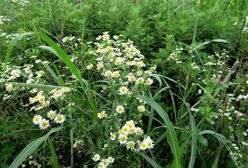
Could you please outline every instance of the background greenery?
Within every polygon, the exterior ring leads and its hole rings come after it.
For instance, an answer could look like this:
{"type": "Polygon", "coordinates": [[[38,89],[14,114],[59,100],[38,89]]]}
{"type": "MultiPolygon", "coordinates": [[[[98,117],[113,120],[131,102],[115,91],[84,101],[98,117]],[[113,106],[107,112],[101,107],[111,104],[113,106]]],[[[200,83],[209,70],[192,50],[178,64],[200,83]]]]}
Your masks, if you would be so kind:
{"type": "MultiPolygon", "coordinates": [[[[74,36],[82,38],[84,42],[93,41],[95,37],[107,31],[112,35],[117,34],[123,34],[126,39],[131,39],[146,58],[146,62],[158,64],[157,73],[172,79],[166,81],[171,90],[156,97],[156,101],[165,109],[177,130],[180,143],[185,149],[182,165],[187,168],[191,147],[186,145],[192,132],[188,131],[180,131],[180,127],[190,131],[190,119],[187,112],[186,102],[192,105],[201,100],[197,107],[201,110],[201,114],[194,114],[196,126],[196,133],[205,130],[213,130],[230,140],[231,133],[225,130],[226,123],[231,121],[223,119],[212,125],[213,118],[219,107],[218,101],[223,102],[228,98],[227,94],[231,93],[239,95],[242,89],[247,92],[246,83],[248,44],[248,33],[243,29],[248,26],[248,2],[244,0],[157,0],[150,1],[144,0],[41,0],[32,0],[26,5],[16,3],[9,0],[0,0],[0,16],[9,16],[12,20],[0,25],[0,60],[4,62],[7,49],[13,36],[26,32],[44,32],[48,34],[55,40],[59,41],[66,36],[74,36]],[[167,60],[172,52],[181,47],[185,49],[177,55],[182,64],[167,60]],[[221,71],[220,80],[227,80],[222,86],[211,80],[212,75],[221,71]],[[214,62],[222,61],[225,65],[211,68],[204,65],[209,61],[214,62]],[[198,88],[191,83],[198,83],[204,92],[203,96],[198,94],[198,88]],[[196,71],[192,66],[193,62],[206,71],[196,71]],[[229,71],[237,60],[239,61],[233,72],[229,71]],[[228,57],[215,55],[225,53],[228,57]],[[174,95],[174,99],[168,99],[172,94],[174,95]],[[237,85],[230,85],[230,80],[237,85]],[[200,83],[205,79],[207,84],[200,83]],[[208,58],[212,54],[215,58],[208,58]],[[186,89],[182,89],[181,84],[186,89]],[[171,111],[176,111],[175,115],[171,111]]],[[[26,144],[35,138],[41,136],[40,131],[32,126],[30,114],[20,108],[14,99],[9,102],[0,102],[0,138],[1,150],[0,167],[7,167],[26,144]]],[[[212,135],[200,135],[198,139],[195,167],[208,167],[215,164],[215,159],[220,157],[218,167],[236,167],[229,156],[228,149],[219,144],[219,140],[214,139],[212,135]]],[[[44,43],[38,38],[25,38],[24,40],[18,41],[12,52],[10,61],[14,63],[20,63],[16,58],[25,56],[23,63],[30,63],[29,57],[38,53],[34,49],[44,43]]],[[[155,136],[160,140],[151,157],[162,166],[170,163],[172,158],[170,150],[164,138],[163,129],[155,132],[155,136]]],[[[242,129],[248,129],[244,123],[236,127],[238,133],[233,135],[236,142],[241,137],[242,129]]],[[[247,115],[246,105],[240,102],[232,104],[241,112],[247,115]]],[[[151,166],[147,162],[139,158],[139,167],[151,166]]],[[[244,157],[243,163],[247,162],[247,147],[242,149],[244,157]]],[[[43,54],[42,58],[49,60],[55,60],[54,56],[43,54]]],[[[151,94],[155,94],[161,90],[154,86],[151,94]]],[[[69,143],[64,145],[62,153],[67,151],[69,143]]],[[[1,96],[5,95],[3,86],[0,87],[1,96]]],[[[64,160],[61,165],[68,165],[69,160],[64,160]]],[[[63,46],[70,55],[71,50],[63,46]]],[[[153,129],[157,127],[159,123],[154,123],[153,129]]],[[[79,55],[81,51],[72,51],[79,55]]],[[[82,166],[81,162],[76,166],[82,166]]],[[[82,66],[83,62],[78,64],[82,66]]]]}

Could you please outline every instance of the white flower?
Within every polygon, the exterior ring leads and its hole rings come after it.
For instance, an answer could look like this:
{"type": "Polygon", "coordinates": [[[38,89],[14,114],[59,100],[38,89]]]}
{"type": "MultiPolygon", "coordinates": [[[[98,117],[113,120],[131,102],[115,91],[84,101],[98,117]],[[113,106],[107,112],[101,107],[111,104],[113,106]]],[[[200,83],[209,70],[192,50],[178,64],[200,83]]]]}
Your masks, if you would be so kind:
{"type": "Polygon", "coordinates": [[[54,119],[56,115],[56,111],[51,110],[47,113],[47,117],[50,119],[54,119]]]}
{"type": "Polygon", "coordinates": [[[126,143],[128,138],[127,135],[123,134],[120,134],[118,137],[119,141],[121,144],[125,144],[126,143]]]}
{"type": "Polygon", "coordinates": [[[42,130],[47,129],[50,125],[49,126],[49,121],[45,119],[42,119],[39,123],[40,130],[41,128],[42,130]]]}
{"type": "Polygon", "coordinates": [[[33,123],[37,125],[41,122],[42,118],[42,116],[40,115],[35,115],[33,118],[33,123]]]}
{"type": "Polygon", "coordinates": [[[5,84],[5,87],[8,92],[12,91],[13,89],[13,85],[11,84],[5,84]]]}
{"type": "Polygon", "coordinates": [[[100,159],[100,155],[99,154],[95,154],[92,159],[94,161],[99,161],[100,159]]]}
{"type": "Polygon", "coordinates": [[[108,162],[112,164],[115,160],[113,157],[110,156],[107,158],[108,162]]]}
{"type": "Polygon", "coordinates": [[[62,114],[58,114],[54,117],[56,118],[54,119],[56,123],[62,124],[65,120],[65,116],[62,114]]]}
{"type": "Polygon", "coordinates": [[[145,111],[145,107],[143,105],[139,105],[137,108],[139,112],[144,112],[145,111]]]}
{"type": "Polygon", "coordinates": [[[145,84],[149,86],[153,84],[153,80],[150,78],[148,78],[145,83],[145,84]]]}
{"type": "Polygon", "coordinates": [[[145,143],[146,141],[147,147],[148,149],[152,149],[154,146],[153,141],[150,137],[149,135],[144,141],[145,143]]]}
{"type": "Polygon", "coordinates": [[[86,68],[89,70],[93,68],[93,64],[89,64],[89,66],[88,64],[86,68]]]}
{"type": "Polygon", "coordinates": [[[116,107],[116,112],[121,113],[123,113],[125,110],[123,106],[119,105],[116,107]]]}
{"type": "Polygon", "coordinates": [[[110,138],[111,140],[115,140],[116,138],[116,134],[115,134],[111,132],[110,134],[110,138]]]}
{"type": "Polygon", "coordinates": [[[102,112],[98,113],[98,118],[101,119],[106,118],[107,117],[107,113],[106,115],[105,111],[100,111],[102,112]]]}
{"type": "Polygon", "coordinates": [[[143,130],[139,127],[135,128],[135,131],[136,135],[142,135],[143,134],[143,130]]]}
{"type": "Polygon", "coordinates": [[[120,72],[118,71],[114,71],[112,74],[112,76],[116,78],[120,76],[120,72]]]}
{"type": "Polygon", "coordinates": [[[68,87],[62,87],[61,90],[63,92],[70,92],[71,89],[68,87]]]}
{"type": "Polygon", "coordinates": [[[144,78],[141,77],[137,79],[136,82],[137,84],[141,84],[144,83],[144,78]]]}
{"type": "Polygon", "coordinates": [[[148,143],[144,141],[139,145],[139,149],[142,150],[146,150],[148,146],[147,144],[148,143]]]}
{"type": "Polygon", "coordinates": [[[20,77],[21,71],[18,69],[14,70],[12,70],[11,72],[11,76],[12,75],[16,77],[20,77]]]}
{"type": "Polygon", "coordinates": [[[104,76],[109,78],[110,77],[112,76],[112,72],[110,70],[106,70],[108,71],[105,71],[104,76]]]}
{"type": "Polygon", "coordinates": [[[135,148],[135,142],[133,141],[128,141],[126,145],[127,149],[131,149],[131,150],[135,148]]]}
{"type": "Polygon", "coordinates": [[[119,91],[121,95],[127,94],[129,91],[129,89],[127,87],[123,86],[120,88],[119,87],[119,91]]]}

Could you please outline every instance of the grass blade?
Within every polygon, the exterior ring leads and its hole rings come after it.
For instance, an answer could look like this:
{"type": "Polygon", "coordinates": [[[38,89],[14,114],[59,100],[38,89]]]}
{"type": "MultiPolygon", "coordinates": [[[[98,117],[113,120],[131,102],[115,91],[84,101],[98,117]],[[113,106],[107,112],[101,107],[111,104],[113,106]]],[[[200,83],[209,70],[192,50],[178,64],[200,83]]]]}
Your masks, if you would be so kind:
{"type": "Polygon", "coordinates": [[[48,141],[49,147],[51,154],[51,159],[50,157],[51,165],[55,168],[59,168],[58,159],[54,146],[50,137],[48,137],[48,141]]]}
{"type": "Polygon", "coordinates": [[[175,130],[172,123],[171,122],[167,114],[159,104],[157,103],[152,99],[148,97],[139,95],[141,96],[136,96],[139,98],[145,101],[146,102],[157,112],[164,122],[165,126],[166,125],[169,135],[168,140],[169,138],[169,143],[174,157],[173,166],[173,167],[180,168],[181,168],[181,149],[179,145],[179,142],[177,138],[175,130]]]}
{"type": "Polygon", "coordinates": [[[160,168],[162,167],[158,165],[155,160],[154,160],[147,155],[146,155],[142,153],[141,155],[147,162],[153,166],[153,168],[160,168]]]}
{"type": "Polygon", "coordinates": [[[54,128],[50,130],[47,134],[31,142],[23,149],[12,163],[9,168],[18,168],[26,158],[30,155],[45,141],[46,141],[49,136],[53,133],[60,131],[63,127],[56,127],[58,128],[54,128]]]}

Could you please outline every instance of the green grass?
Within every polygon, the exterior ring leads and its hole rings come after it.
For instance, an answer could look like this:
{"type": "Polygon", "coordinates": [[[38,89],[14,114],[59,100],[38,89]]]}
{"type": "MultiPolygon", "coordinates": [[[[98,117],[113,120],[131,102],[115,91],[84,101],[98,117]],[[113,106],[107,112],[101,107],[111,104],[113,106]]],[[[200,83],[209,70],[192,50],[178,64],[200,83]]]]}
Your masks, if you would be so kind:
{"type": "Polygon", "coordinates": [[[0,4],[0,23],[0,156],[0,167],[17,167],[24,164],[28,167],[29,161],[34,168],[36,163],[42,167],[97,167],[98,163],[91,160],[95,153],[99,153],[102,159],[112,156],[116,161],[108,167],[132,167],[136,168],[152,167],[156,168],[165,167],[177,168],[210,167],[225,167],[229,168],[246,166],[248,152],[247,147],[247,137],[248,131],[247,124],[247,67],[248,61],[246,57],[248,53],[248,3],[244,0],[201,0],[197,1],[189,0],[156,0],[152,1],[138,0],[105,0],[101,1],[93,0],[31,0],[26,4],[4,0],[0,4]],[[131,151],[116,140],[110,140],[110,133],[116,134],[118,140],[119,130],[130,120],[135,121],[135,126],[143,129],[145,135],[128,134],[130,140],[141,143],[148,135],[153,141],[155,146],[151,149],[137,152],[131,151]],[[109,32],[110,37],[121,34],[122,44],[130,39],[135,47],[145,56],[144,62],[146,67],[123,65],[116,65],[115,58],[126,56],[124,48],[126,44],[116,45],[103,40],[95,39],[104,32],[109,32]],[[40,130],[38,126],[33,124],[32,120],[35,114],[40,114],[44,119],[50,109],[65,115],[65,121],[62,127],[51,118],[49,129],[40,130]],[[137,79],[136,71],[147,70],[156,64],[156,70],[151,74],[145,73],[141,76],[145,79],[150,78],[155,82],[150,86],[130,82],[127,76],[134,75],[137,79]],[[45,99],[50,101],[48,107],[43,106],[41,101],[30,102],[38,93],[34,89],[38,90],[45,99]],[[71,90],[64,93],[61,99],[50,98],[55,92],[66,88],[71,90]],[[118,71],[121,76],[108,78],[106,74],[106,70],[118,71]],[[132,94],[125,94],[121,95],[119,89],[123,86],[127,86],[132,94]],[[117,113],[115,108],[119,105],[125,106],[125,112],[121,114],[117,113]],[[110,47],[120,48],[121,56],[110,55],[119,51],[110,47]],[[144,112],[137,111],[140,105],[146,106],[144,112]],[[98,115],[102,110],[106,115],[101,120],[98,115]],[[105,66],[101,69],[97,69],[97,65],[102,62],[105,66]],[[20,74],[15,75],[13,70],[20,70],[20,74]]]}

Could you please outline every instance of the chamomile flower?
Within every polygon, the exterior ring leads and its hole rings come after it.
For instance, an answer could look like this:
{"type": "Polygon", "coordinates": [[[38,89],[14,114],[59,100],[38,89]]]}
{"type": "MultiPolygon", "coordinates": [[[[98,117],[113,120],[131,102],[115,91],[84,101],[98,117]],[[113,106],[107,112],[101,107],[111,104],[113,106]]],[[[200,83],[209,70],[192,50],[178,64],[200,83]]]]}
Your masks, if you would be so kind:
{"type": "Polygon", "coordinates": [[[99,154],[95,154],[92,159],[94,161],[99,161],[101,157],[100,156],[99,154]]]}
{"type": "Polygon", "coordinates": [[[133,141],[128,141],[126,145],[126,148],[129,149],[133,150],[135,147],[135,142],[133,141]]]}
{"type": "Polygon", "coordinates": [[[140,84],[144,83],[144,78],[140,77],[136,80],[137,85],[138,84],[140,84]]]}
{"type": "Polygon", "coordinates": [[[113,77],[116,78],[120,76],[120,72],[118,71],[114,71],[112,74],[113,77]]]}
{"type": "Polygon", "coordinates": [[[56,111],[52,110],[51,110],[47,113],[47,117],[50,119],[54,119],[56,115],[56,111]]]}
{"type": "Polygon", "coordinates": [[[89,70],[93,68],[93,64],[88,64],[90,65],[86,65],[88,66],[85,68],[89,70]]]}
{"type": "Polygon", "coordinates": [[[116,134],[115,134],[111,132],[110,134],[110,138],[111,140],[115,140],[116,138],[116,134]]]}
{"type": "Polygon", "coordinates": [[[138,127],[136,127],[135,130],[136,135],[140,135],[139,136],[143,134],[143,132],[142,128],[138,127]]]}
{"type": "Polygon", "coordinates": [[[103,162],[101,162],[98,164],[98,168],[106,168],[108,166],[105,166],[103,162]]]}
{"type": "Polygon", "coordinates": [[[143,73],[143,71],[137,71],[136,74],[137,76],[141,76],[143,73]]]}
{"type": "Polygon", "coordinates": [[[68,87],[62,87],[61,90],[63,92],[70,92],[71,89],[68,87]]]}
{"type": "Polygon", "coordinates": [[[108,71],[105,71],[104,76],[109,78],[110,77],[112,76],[112,72],[110,70],[106,70],[108,71]]]}
{"type": "Polygon", "coordinates": [[[145,106],[141,105],[140,104],[137,108],[139,112],[144,112],[145,110],[145,106]]]}
{"type": "Polygon", "coordinates": [[[122,105],[118,105],[116,108],[116,112],[121,113],[123,113],[125,110],[123,106],[122,105]]]}
{"type": "Polygon", "coordinates": [[[11,84],[5,84],[5,87],[8,92],[12,91],[13,89],[13,85],[11,84]]]}
{"type": "Polygon", "coordinates": [[[135,82],[136,80],[135,76],[131,75],[128,77],[128,81],[131,82],[135,82]]]}
{"type": "Polygon", "coordinates": [[[42,120],[42,116],[40,115],[36,115],[32,118],[34,119],[32,120],[34,124],[38,125],[41,121],[42,120]]]}
{"type": "Polygon", "coordinates": [[[101,163],[103,163],[106,168],[109,164],[109,161],[107,159],[103,159],[102,158],[101,163]]]}
{"type": "Polygon", "coordinates": [[[128,120],[130,121],[127,121],[125,125],[127,125],[130,129],[135,127],[134,121],[132,120],[128,120]]]}
{"type": "Polygon", "coordinates": [[[102,111],[98,113],[98,118],[101,119],[106,118],[107,117],[107,113],[106,115],[105,111],[102,111]]]}
{"type": "Polygon", "coordinates": [[[120,134],[118,137],[118,139],[121,144],[125,144],[126,143],[128,138],[126,134],[120,134]]]}
{"type": "Polygon", "coordinates": [[[65,121],[65,116],[62,114],[57,114],[54,119],[55,122],[61,124],[65,121]]]}
{"type": "Polygon", "coordinates": [[[149,135],[144,141],[145,143],[146,141],[147,147],[148,149],[152,149],[154,146],[153,141],[150,137],[149,135]]]}
{"type": "Polygon", "coordinates": [[[120,129],[121,134],[128,134],[130,130],[129,126],[125,125],[121,128],[121,131],[120,129]]]}
{"type": "Polygon", "coordinates": [[[123,95],[128,93],[129,91],[129,89],[127,87],[123,86],[119,88],[119,91],[120,95],[123,95]]]}
{"type": "Polygon", "coordinates": [[[119,57],[118,56],[115,60],[115,65],[121,65],[123,61],[123,59],[119,57]]]}
{"type": "Polygon", "coordinates": [[[48,120],[44,119],[42,119],[39,123],[39,125],[40,129],[45,130],[43,129],[47,129],[50,125],[48,120]]]}
{"type": "Polygon", "coordinates": [[[151,78],[147,78],[146,82],[144,83],[149,86],[153,84],[153,80],[151,78]]]}
{"type": "Polygon", "coordinates": [[[55,99],[60,97],[63,96],[63,92],[61,90],[58,90],[54,91],[54,92],[52,96],[54,99],[55,97],[55,99]]]}
{"type": "Polygon", "coordinates": [[[139,149],[142,150],[146,150],[148,146],[147,144],[148,143],[144,141],[139,145],[139,149]]]}
{"type": "Polygon", "coordinates": [[[11,72],[11,76],[12,75],[16,77],[20,77],[21,71],[18,69],[14,70],[12,70],[11,72]]]}
{"type": "Polygon", "coordinates": [[[112,164],[115,160],[112,156],[110,156],[107,158],[108,162],[112,164]]]}
{"type": "Polygon", "coordinates": [[[102,69],[104,66],[102,62],[100,62],[96,65],[98,70],[102,69]]]}
{"type": "Polygon", "coordinates": [[[37,74],[36,78],[39,78],[45,74],[45,72],[43,71],[37,71],[36,74],[37,74]]]}

